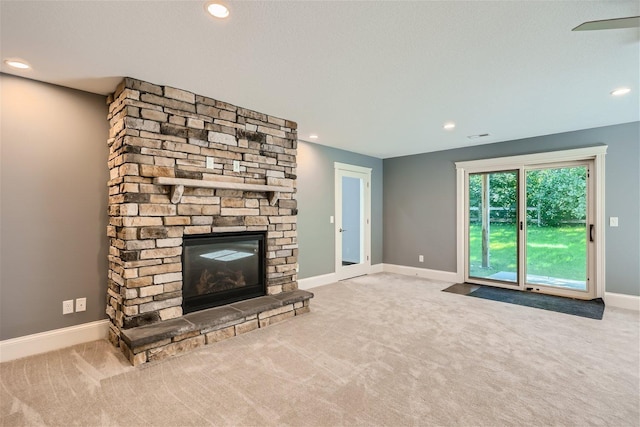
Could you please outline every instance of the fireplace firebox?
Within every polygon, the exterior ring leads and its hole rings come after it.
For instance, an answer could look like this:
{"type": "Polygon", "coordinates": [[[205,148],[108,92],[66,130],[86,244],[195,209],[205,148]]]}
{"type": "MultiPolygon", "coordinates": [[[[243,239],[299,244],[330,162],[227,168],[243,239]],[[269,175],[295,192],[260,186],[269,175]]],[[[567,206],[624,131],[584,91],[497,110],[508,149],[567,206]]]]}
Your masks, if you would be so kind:
{"type": "Polygon", "coordinates": [[[243,232],[239,233],[225,233],[184,237],[182,261],[183,267],[183,313],[188,313],[235,302],[246,299],[262,296],[266,294],[265,243],[265,234],[260,232],[243,232]]]}

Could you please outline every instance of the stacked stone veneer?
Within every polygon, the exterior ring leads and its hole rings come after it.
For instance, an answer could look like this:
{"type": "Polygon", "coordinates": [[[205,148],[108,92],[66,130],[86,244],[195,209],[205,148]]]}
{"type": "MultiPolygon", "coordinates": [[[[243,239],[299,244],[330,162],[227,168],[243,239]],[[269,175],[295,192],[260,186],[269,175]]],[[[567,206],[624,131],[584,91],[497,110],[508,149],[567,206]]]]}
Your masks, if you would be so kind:
{"type": "Polygon", "coordinates": [[[296,123],[239,107],[182,90],[126,78],[109,98],[109,214],[108,235],[110,239],[107,314],[111,320],[110,341],[119,346],[122,330],[182,317],[182,236],[243,231],[263,231],[267,233],[267,295],[297,290],[296,181],[296,123]],[[282,192],[272,206],[266,193],[212,188],[186,187],[180,202],[173,204],[170,199],[170,186],[153,184],[156,177],[184,178],[203,181],[222,180],[234,183],[274,185],[291,188],[292,192],[282,192]],[[240,162],[240,172],[233,172],[233,160],[240,162]],[[213,168],[207,168],[207,158],[213,158],[213,168]]]}

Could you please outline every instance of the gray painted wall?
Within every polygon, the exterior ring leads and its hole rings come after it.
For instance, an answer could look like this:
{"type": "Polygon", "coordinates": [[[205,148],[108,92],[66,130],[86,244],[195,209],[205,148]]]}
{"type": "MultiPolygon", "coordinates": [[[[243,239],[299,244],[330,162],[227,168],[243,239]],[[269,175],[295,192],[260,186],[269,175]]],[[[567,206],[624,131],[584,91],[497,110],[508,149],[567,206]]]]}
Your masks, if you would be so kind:
{"type": "Polygon", "coordinates": [[[0,210],[0,340],[104,319],[107,267],[107,148],[108,127],[105,97],[68,89],[0,73],[1,105],[0,210]],[[62,300],[87,297],[87,311],[62,316],[62,300]]]}
{"type": "Polygon", "coordinates": [[[382,260],[383,197],[383,161],[380,159],[314,144],[300,141],[298,145],[297,169],[298,183],[298,228],[300,279],[331,273],[335,272],[335,248],[334,225],[329,222],[330,216],[335,215],[334,174],[334,162],[343,163],[372,168],[371,198],[372,264],[380,264],[382,260]]]}
{"type": "Polygon", "coordinates": [[[640,296],[640,122],[626,124],[499,143],[389,159],[384,159],[384,263],[403,265],[452,272],[456,272],[456,238],[455,167],[454,162],[585,147],[604,144],[608,145],[606,163],[605,216],[619,216],[619,228],[606,228],[606,291],[640,296]],[[417,257],[422,253],[425,257],[425,263],[419,263],[417,257]]]}

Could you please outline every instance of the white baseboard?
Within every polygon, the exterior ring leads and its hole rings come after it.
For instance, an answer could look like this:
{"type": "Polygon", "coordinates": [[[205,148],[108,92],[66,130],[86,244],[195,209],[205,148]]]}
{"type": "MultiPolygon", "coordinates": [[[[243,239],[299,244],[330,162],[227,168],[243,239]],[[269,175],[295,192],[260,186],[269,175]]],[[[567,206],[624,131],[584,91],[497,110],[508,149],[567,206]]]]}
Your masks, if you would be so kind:
{"type": "MultiPolygon", "coordinates": [[[[307,290],[312,288],[329,284],[334,283],[339,281],[338,275],[335,272],[326,274],[302,279],[298,279],[298,289],[307,290]]],[[[371,266],[368,274],[380,273],[384,271],[384,268],[382,263],[371,266]]]]}
{"type": "Polygon", "coordinates": [[[383,264],[383,271],[393,273],[411,276],[415,276],[439,281],[454,283],[459,283],[463,280],[459,277],[458,273],[412,267],[390,264],[383,264]]]}
{"type": "Polygon", "coordinates": [[[381,264],[376,264],[371,266],[371,269],[370,274],[380,273],[384,272],[384,264],[380,263],[381,264]]]}
{"type": "Polygon", "coordinates": [[[609,292],[605,292],[604,300],[606,305],[614,307],[640,311],[640,296],[636,296],[609,292]]]}
{"type": "Polygon", "coordinates": [[[334,283],[338,281],[337,275],[334,273],[327,274],[301,279],[298,280],[298,289],[306,290],[327,284],[334,283]]]}
{"type": "MultiPolygon", "coordinates": [[[[458,277],[457,273],[419,268],[390,264],[379,263],[371,266],[369,274],[387,272],[411,276],[415,276],[434,280],[454,283],[458,283],[463,280],[458,277]]],[[[326,274],[298,280],[298,289],[306,290],[339,281],[338,275],[335,273],[326,274]]]]}
{"type": "Polygon", "coordinates": [[[83,343],[107,338],[109,327],[109,320],[101,320],[59,329],[0,341],[0,363],[33,355],[47,352],[83,343]]]}

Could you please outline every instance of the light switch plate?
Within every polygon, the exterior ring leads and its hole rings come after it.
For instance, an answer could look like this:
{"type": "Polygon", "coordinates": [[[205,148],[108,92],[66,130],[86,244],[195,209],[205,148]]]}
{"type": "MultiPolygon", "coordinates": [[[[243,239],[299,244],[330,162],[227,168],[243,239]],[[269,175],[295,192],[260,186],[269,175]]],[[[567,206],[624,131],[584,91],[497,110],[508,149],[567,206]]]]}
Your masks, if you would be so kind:
{"type": "Polygon", "coordinates": [[[334,222],[334,216],[330,216],[330,223],[333,224],[334,222]]]}
{"type": "Polygon", "coordinates": [[[610,217],[610,227],[618,227],[618,217],[610,217]]]}
{"type": "Polygon", "coordinates": [[[240,172],[240,164],[238,160],[233,160],[233,171],[236,172],[240,172]]]}
{"type": "Polygon", "coordinates": [[[214,169],[215,165],[214,162],[214,158],[212,157],[206,157],[206,168],[209,169],[214,169]]]}

